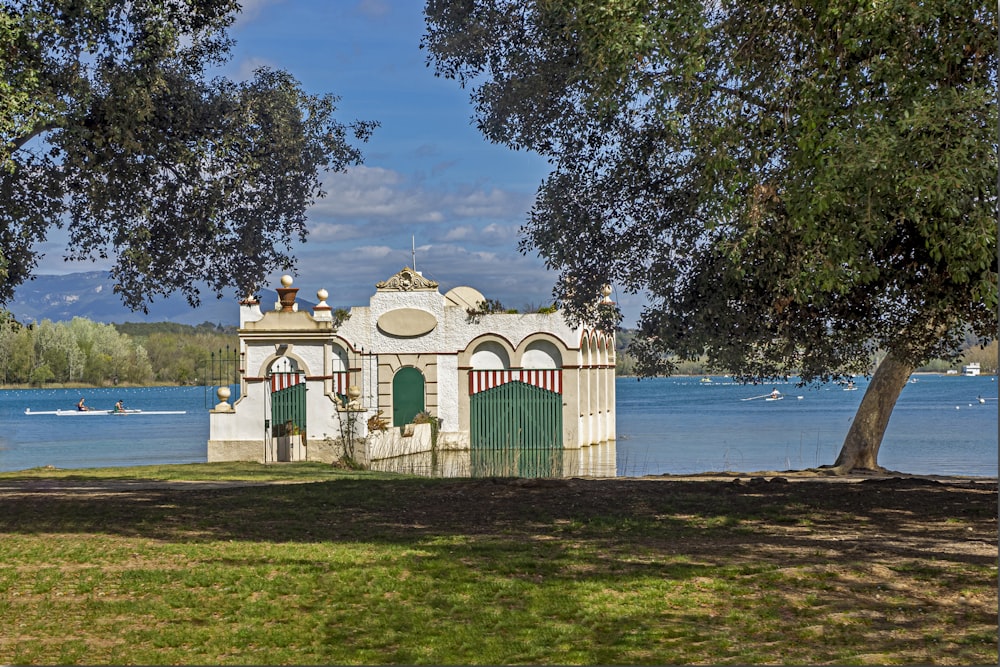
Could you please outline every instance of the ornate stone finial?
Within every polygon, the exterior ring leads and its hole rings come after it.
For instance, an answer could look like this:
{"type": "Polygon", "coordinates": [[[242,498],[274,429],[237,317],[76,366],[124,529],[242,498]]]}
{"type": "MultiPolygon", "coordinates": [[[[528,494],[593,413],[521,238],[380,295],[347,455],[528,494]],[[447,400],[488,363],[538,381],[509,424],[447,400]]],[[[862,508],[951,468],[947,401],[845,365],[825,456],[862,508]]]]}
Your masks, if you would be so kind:
{"type": "Polygon", "coordinates": [[[356,385],[352,385],[348,387],[347,397],[349,398],[348,407],[355,408],[360,406],[359,399],[362,393],[360,388],[356,385]]]}
{"type": "Polygon", "coordinates": [[[339,396],[335,396],[334,400],[337,406],[338,411],[355,412],[364,412],[365,410],[361,405],[360,399],[362,392],[361,388],[355,385],[350,385],[347,390],[346,398],[346,402],[342,400],[339,396]]]}
{"type": "Polygon", "coordinates": [[[606,284],[601,288],[602,299],[602,303],[609,304],[614,302],[610,298],[611,292],[612,294],[612,289],[610,285],[606,284]]]}
{"type": "Polygon", "coordinates": [[[439,283],[427,279],[415,271],[408,267],[404,267],[401,271],[387,280],[376,284],[377,290],[384,291],[407,291],[436,290],[439,283]]]}
{"type": "Polygon", "coordinates": [[[214,408],[214,411],[219,412],[233,412],[234,408],[228,403],[228,400],[231,395],[230,389],[226,386],[221,386],[216,391],[219,402],[214,408]]]}
{"type": "Polygon", "coordinates": [[[318,302],[313,309],[313,316],[316,321],[332,321],[332,309],[326,301],[329,295],[328,290],[321,288],[316,293],[318,302]]]}
{"type": "Polygon", "coordinates": [[[280,308],[280,312],[293,312],[297,310],[295,300],[296,294],[299,289],[290,287],[293,281],[292,277],[286,274],[282,276],[281,281],[283,287],[276,289],[279,296],[280,308]]]}
{"type": "Polygon", "coordinates": [[[328,290],[321,288],[316,293],[318,302],[314,308],[314,311],[328,311],[332,310],[328,303],[326,301],[329,295],[328,290]]]}

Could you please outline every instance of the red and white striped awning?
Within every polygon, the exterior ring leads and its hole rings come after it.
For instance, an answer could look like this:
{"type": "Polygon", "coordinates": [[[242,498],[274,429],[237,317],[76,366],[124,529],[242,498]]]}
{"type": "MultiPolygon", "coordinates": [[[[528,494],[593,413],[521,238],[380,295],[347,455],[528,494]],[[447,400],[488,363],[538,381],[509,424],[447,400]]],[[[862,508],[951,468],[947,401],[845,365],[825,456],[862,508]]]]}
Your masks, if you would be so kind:
{"type": "Polygon", "coordinates": [[[470,371],[470,395],[475,394],[511,382],[523,382],[558,394],[562,394],[562,370],[528,370],[476,370],[470,371]]]}

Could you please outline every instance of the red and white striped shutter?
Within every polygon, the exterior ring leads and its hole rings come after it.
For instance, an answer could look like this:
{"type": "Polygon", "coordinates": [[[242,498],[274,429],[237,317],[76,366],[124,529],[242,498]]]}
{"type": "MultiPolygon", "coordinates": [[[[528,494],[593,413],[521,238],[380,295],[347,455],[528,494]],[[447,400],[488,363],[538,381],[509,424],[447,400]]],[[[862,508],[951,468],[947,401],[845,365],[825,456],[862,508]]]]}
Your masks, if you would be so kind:
{"type": "Polygon", "coordinates": [[[342,395],[346,395],[348,390],[349,382],[349,372],[335,372],[333,375],[333,385],[334,393],[342,395]]]}
{"type": "Polygon", "coordinates": [[[475,371],[470,371],[470,395],[475,394],[514,381],[520,381],[558,394],[562,394],[562,370],[514,370],[492,371],[475,371]]]}
{"type": "Polygon", "coordinates": [[[514,379],[513,375],[517,371],[503,370],[470,371],[470,394],[475,394],[508,383],[514,379]]]}
{"type": "Polygon", "coordinates": [[[540,370],[521,370],[521,381],[528,384],[556,393],[562,394],[562,370],[552,369],[540,370]]]}
{"type": "Polygon", "coordinates": [[[304,382],[305,380],[304,374],[300,373],[277,373],[271,375],[271,388],[272,392],[276,392],[304,382]]]}

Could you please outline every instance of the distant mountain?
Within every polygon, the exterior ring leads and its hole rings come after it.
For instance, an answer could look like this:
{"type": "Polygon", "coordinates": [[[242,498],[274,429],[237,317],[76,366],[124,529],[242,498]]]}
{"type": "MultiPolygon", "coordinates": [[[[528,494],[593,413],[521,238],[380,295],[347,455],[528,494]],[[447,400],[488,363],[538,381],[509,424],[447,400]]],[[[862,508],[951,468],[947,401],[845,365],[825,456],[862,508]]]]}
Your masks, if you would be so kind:
{"type": "MultiPolygon", "coordinates": [[[[95,271],[58,275],[41,275],[17,288],[14,301],[7,306],[18,321],[25,323],[47,319],[53,321],[66,321],[79,317],[103,323],[142,322],[174,322],[182,324],[197,325],[206,322],[224,325],[239,325],[239,305],[234,299],[217,299],[210,293],[204,293],[201,307],[193,310],[182,296],[174,295],[159,299],[149,306],[149,313],[132,312],[123,305],[120,297],[113,292],[113,282],[108,272],[95,271]]],[[[278,296],[272,289],[260,291],[261,308],[266,310],[272,308],[278,296]]],[[[299,299],[300,308],[311,309],[314,303],[299,299]]]]}

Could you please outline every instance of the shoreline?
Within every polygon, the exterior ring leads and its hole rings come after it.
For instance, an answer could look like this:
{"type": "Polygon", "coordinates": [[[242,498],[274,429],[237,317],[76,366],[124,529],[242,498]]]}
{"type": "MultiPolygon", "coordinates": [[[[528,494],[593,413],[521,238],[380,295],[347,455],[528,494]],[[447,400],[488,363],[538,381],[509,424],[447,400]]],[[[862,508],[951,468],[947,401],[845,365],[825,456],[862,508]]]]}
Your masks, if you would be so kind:
{"type": "Polygon", "coordinates": [[[870,481],[913,480],[945,484],[974,484],[997,485],[1000,480],[997,476],[920,474],[897,471],[886,471],[882,473],[853,472],[845,475],[834,475],[814,470],[800,470],[743,472],[708,472],[685,474],[676,474],[668,473],[631,478],[617,478],[621,479],[638,479],[676,481],[697,481],[758,482],[756,481],[797,483],[806,482],[859,483],[870,481]]]}
{"type": "MultiPolygon", "coordinates": [[[[605,477],[583,476],[541,478],[527,478],[457,477],[440,479],[452,482],[487,481],[518,486],[568,485],[576,481],[599,482],[714,482],[753,486],[809,483],[860,484],[871,482],[906,484],[937,484],[954,486],[997,487],[999,476],[914,474],[897,471],[868,472],[860,471],[839,476],[815,469],[743,472],[715,471],[680,474],[666,473],[654,475],[605,477]]],[[[110,468],[63,468],[45,466],[14,471],[0,472],[0,494],[13,491],[120,490],[139,490],[161,488],[217,488],[317,483],[329,480],[292,479],[270,480],[239,479],[233,480],[144,478],[140,469],[146,466],[122,466],[122,470],[129,469],[135,476],[128,479],[86,475],[88,470],[106,470],[110,468]]],[[[165,464],[183,467],[189,464],[165,464]]],[[[399,479],[409,479],[405,474],[399,479]]],[[[264,464],[278,466],[286,464],[264,464]]]]}

